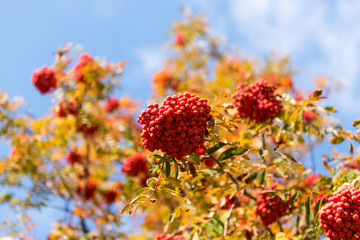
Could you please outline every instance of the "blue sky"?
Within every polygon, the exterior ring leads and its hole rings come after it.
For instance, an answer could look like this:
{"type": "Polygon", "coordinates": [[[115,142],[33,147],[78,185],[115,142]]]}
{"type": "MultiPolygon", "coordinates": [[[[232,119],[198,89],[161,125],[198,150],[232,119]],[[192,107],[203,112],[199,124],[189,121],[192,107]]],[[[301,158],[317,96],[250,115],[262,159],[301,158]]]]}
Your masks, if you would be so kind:
{"type": "MultiPolygon", "coordinates": [[[[330,98],[328,102],[339,110],[336,116],[345,120],[343,124],[349,128],[352,120],[360,118],[360,111],[356,110],[360,102],[359,64],[360,60],[360,2],[355,0],[327,1],[295,0],[291,1],[269,0],[246,1],[242,0],[213,0],[210,5],[207,0],[171,1],[166,0],[150,1],[100,0],[72,0],[52,1],[44,0],[22,1],[16,0],[10,1],[0,0],[0,27],[1,31],[0,50],[0,89],[6,89],[11,96],[22,96],[27,100],[29,110],[39,117],[50,107],[50,97],[41,95],[35,90],[30,82],[30,77],[33,70],[46,64],[51,65],[53,61],[53,54],[58,46],[71,42],[81,45],[94,56],[106,57],[111,61],[129,60],[130,64],[126,66],[121,82],[123,87],[119,94],[128,94],[132,97],[147,100],[150,96],[150,79],[154,71],[160,67],[165,56],[163,45],[169,38],[168,33],[172,21],[181,18],[181,7],[186,3],[194,13],[204,12],[214,32],[228,42],[229,46],[250,56],[262,58],[275,51],[280,54],[290,54],[293,66],[302,71],[295,77],[296,85],[311,90],[313,77],[326,74],[343,86],[347,86],[339,93],[330,98]]],[[[47,216],[57,216],[56,212],[49,211],[37,215],[36,222],[39,226],[34,232],[36,239],[43,239],[49,229],[47,216]]],[[[1,144],[0,154],[7,154],[7,148],[1,144]]],[[[0,221],[10,217],[2,215],[0,221]]]]}

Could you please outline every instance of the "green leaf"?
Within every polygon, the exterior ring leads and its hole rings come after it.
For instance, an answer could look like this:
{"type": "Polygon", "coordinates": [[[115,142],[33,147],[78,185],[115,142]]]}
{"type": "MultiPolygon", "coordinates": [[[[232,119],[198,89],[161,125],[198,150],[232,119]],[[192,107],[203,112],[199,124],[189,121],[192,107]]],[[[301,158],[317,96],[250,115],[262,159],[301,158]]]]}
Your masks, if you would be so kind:
{"type": "Polygon", "coordinates": [[[306,216],[306,221],[307,225],[310,225],[310,200],[311,196],[309,195],[306,200],[305,207],[306,213],[305,218],[306,216]]]}
{"type": "Polygon", "coordinates": [[[157,180],[157,178],[155,177],[151,177],[153,178],[148,178],[146,182],[147,186],[150,186],[148,187],[153,188],[157,180]]]}
{"type": "Polygon", "coordinates": [[[148,192],[153,191],[153,188],[147,187],[143,187],[145,188],[142,188],[138,190],[136,195],[143,195],[148,192]]]}
{"type": "Polygon", "coordinates": [[[208,150],[207,148],[207,153],[210,154],[214,153],[215,152],[221,148],[226,145],[226,143],[220,142],[210,148],[208,150]]]}
{"type": "Polygon", "coordinates": [[[343,137],[337,136],[335,136],[331,138],[330,141],[332,144],[338,144],[342,143],[345,139],[343,137]]]}
{"type": "Polygon", "coordinates": [[[295,163],[297,163],[297,162],[293,156],[291,154],[287,153],[283,153],[285,156],[286,154],[286,157],[295,163]]]}
{"type": "Polygon", "coordinates": [[[334,108],[330,106],[326,107],[325,106],[325,110],[329,112],[336,112],[338,111],[334,108]]]}
{"type": "Polygon", "coordinates": [[[190,156],[191,160],[195,160],[193,161],[197,164],[201,164],[200,163],[199,155],[196,153],[192,153],[190,156]]]}
{"type": "Polygon", "coordinates": [[[138,195],[140,196],[136,196],[130,203],[130,205],[132,205],[136,203],[148,200],[150,197],[151,196],[145,195],[138,195]]]}
{"type": "Polygon", "coordinates": [[[360,119],[353,121],[352,125],[355,127],[359,126],[360,124],[360,119]]]}
{"type": "Polygon", "coordinates": [[[241,155],[248,151],[248,148],[240,147],[231,147],[229,148],[220,154],[219,159],[219,161],[223,161],[230,158],[234,156],[241,155]]]}
{"type": "Polygon", "coordinates": [[[267,170],[263,171],[260,177],[259,184],[262,185],[264,184],[266,176],[267,171],[265,171],[267,170]]]}
{"type": "Polygon", "coordinates": [[[179,178],[178,177],[179,171],[179,167],[176,159],[173,158],[173,160],[175,168],[175,179],[179,178]]]}
{"type": "Polygon", "coordinates": [[[256,179],[257,175],[257,172],[253,172],[247,179],[246,177],[245,183],[248,184],[252,182],[256,179]]]}
{"type": "Polygon", "coordinates": [[[289,206],[291,207],[295,204],[294,203],[298,196],[298,192],[297,192],[290,198],[289,202],[289,206]]]}
{"type": "Polygon", "coordinates": [[[322,198],[316,202],[314,210],[314,216],[316,216],[320,207],[323,200],[323,198],[322,198]]]}
{"type": "Polygon", "coordinates": [[[169,178],[171,171],[171,167],[170,162],[166,161],[166,167],[165,171],[166,175],[166,178],[169,178]]]}

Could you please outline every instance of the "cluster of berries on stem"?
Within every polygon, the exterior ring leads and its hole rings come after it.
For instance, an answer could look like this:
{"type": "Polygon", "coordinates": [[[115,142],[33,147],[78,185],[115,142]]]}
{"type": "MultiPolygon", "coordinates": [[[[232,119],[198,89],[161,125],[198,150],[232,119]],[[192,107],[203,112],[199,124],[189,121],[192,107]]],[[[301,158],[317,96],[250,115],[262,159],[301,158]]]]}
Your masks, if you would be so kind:
{"type": "Polygon", "coordinates": [[[180,159],[185,156],[193,153],[197,153],[199,148],[202,148],[204,144],[204,137],[206,130],[207,122],[212,119],[212,115],[210,113],[210,107],[207,103],[207,100],[190,93],[179,93],[176,95],[167,97],[161,105],[157,104],[150,104],[141,114],[138,119],[138,122],[143,125],[142,130],[141,139],[145,147],[146,148],[151,151],[160,150],[164,153],[174,158],[180,159]]]}
{"type": "Polygon", "coordinates": [[[85,81],[84,77],[84,73],[83,68],[84,67],[89,64],[89,63],[93,61],[93,58],[87,53],[83,53],[79,58],[77,62],[74,67],[74,80],[78,82],[83,82],[85,81]]]}
{"type": "Polygon", "coordinates": [[[45,94],[51,91],[57,87],[57,79],[55,75],[55,71],[53,69],[49,68],[45,65],[44,67],[37,69],[33,72],[31,80],[35,87],[39,90],[41,94],[45,94]]]}
{"type": "Polygon", "coordinates": [[[125,159],[123,163],[123,172],[128,176],[136,177],[141,175],[146,176],[148,175],[149,168],[147,160],[144,154],[140,153],[136,153],[131,156],[126,158],[125,159]]]}
{"type": "Polygon", "coordinates": [[[233,105],[237,110],[241,118],[248,119],[257,123],[262,123],[267,121],[272,120],[282,112],[282,105],[280,99],[280,95],[275,93],[276,86],[268,85],[267,81],[260,79],[250,85],[246,82],[240,83],[237,89],[237,93],[232,95],[233,99],[233,105]]]}
{"type": "Polygon", "coordinates": [[[103,107],[103,109],[107,112],[112,112],[116,110],[118,108],[119,104],[119,100],[115,97],[110,97],[106,102],[103,107]]]}
{"type": "Polygon", "coordinates": [[[324,229],[326,236],[331,240],[349,240],[358,239],[360,236],[360,221],[359,217],[360,213],[360,190],[356,190],[347,186],[342,186],[336,191],[328,199],[328,203],[322,207],[319,211],[320,222],[320,226],[324,229]]]}
{"type": "MultiPolygon", "coordinates": [[[[281,199],[278,195],[271,197],[272,192],[265,192],[261,193],[256,202],[257,206],[256,213],[260,217],[261,221],[261,223],[267,226],[273,223],[277,220],[283,216],[285,216],[291,213],[295,207],[294,206],[290,207],[289,203],[291,196],[284,202],[281,199]]],[[[266,190],[275,190],[275,186],[273,186],[269,189],[263,189],[266,190]]]]}

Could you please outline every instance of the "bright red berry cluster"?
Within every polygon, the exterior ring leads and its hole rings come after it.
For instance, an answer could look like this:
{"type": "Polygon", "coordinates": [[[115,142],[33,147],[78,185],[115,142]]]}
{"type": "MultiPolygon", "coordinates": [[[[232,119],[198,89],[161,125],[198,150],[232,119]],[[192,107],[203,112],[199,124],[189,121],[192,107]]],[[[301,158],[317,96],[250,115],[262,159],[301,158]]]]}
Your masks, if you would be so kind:
{"type": "Polygon", "coordinates": [[[360,236],[360,221],[359,217],[360,213],[360,190],[356,190],[346,186],[343,186],[333,193],[332,196],[328,198],[328,203],[320,209],[319,213],[320,221],[320,225],[324,230],[327,237],[331,240],[347,240],[358,239],[360,236]]]}
{"type": "Polygon", "coordinates": [[[83,67],[90,63],[94,59],[87,53],[83,53],[78,59],[78,60],[74,67],[74,77],[75,81],[82,82],[86,81],[85,80],[84,78],[83,67]]]}
{"type": "MultiPolygon", "coordinates": [[[[294,206],[290,207],[289,203],[291,196],[284,202],[281,199],[278,195],[273,196],[275,197],[270,197],[272,192],[264,192],[263,194],[262,192],[256,202],[257,204],[256,214],[261,217],[261,223],[267,226],[273,223],[278,219],[291,213],[295,207],[294,206]]],[[[271,189],[273,190],[275,189],[274,185],[271,189]]]]}
{"type": "Polygon", "coordinates": [[[144,146],[151,151],[160,150],[172,157],[180,159],[187,155],[198,152],[198,149],[204,145],[203,137],[206,130],[206,124],[213,117],[210,114],[210,106],[208,105],[206,100],[189,93],[179,93],[176,95],[167,97],[165,101],[160,105],[156,104],[149,105],[148,108],[143,111],[139,117],[138,122],[143,125],[141,135],[144,146]]]}
{"type": "Polygon", "coordinates": [[[118,189],[114,188],[113,188],[106,190],[104,193],[103,197],[105,202],[110,205],[110,204],[114,203],[119,192],[118,193],[118,189]]]}
{"type": "Polygon", "coordinates": [[[74,151],[71,151],[66,154],[66,161],[70,164],[72,165],[76,163],[80,163],[82,160],[82,155],[81,155],[78,153],[74,151]]]}
{"type": "Polygon", "coordinates": [[[317,116],[315,112],[313,110],[309,109],[305,110],[303,114],[304,118],[304,120],[306,123],[310,123],[315,120],[317,116]]]}
{"type": "Polygon", "coordinates": [[[58,104],[55,108],[55,115],[58,117],[65,117],[69,115],[77,115],[79,111],[77,107],[75,105],[73,101],[61,99],[58,104]]]}
{"type": "Polygon", "coordinates": [[[85,185],[83,182],[79,182],[78,185],[77,190],[77,194],[84,198],[86,200],[92,199],[94,197],[97,190],[97,183],[93,180],[88,180],[85,185]]]}
{"type": "Polygon", "coordinates": [[[57,79],[55,75],[55,71],[53,69],[46,67],[48,66],[44,66],[41,68],[37,69],[33,72],[31,80],[34,85],[40,92],[42,94],[48,93],[57,87],[57,79]]]}
{"type": "Polygon", "coordinates": [[[166,235],[164,234],[160,234],[162,235],[157,235],[154,240],[185,240],[185,238],[181,235],[175,235],[175,236],[170,234],[166,235]]]}
{"type": "Polygon", "coordinates": [[[148,174],[149,168],[147,160],[144,154],[139,153],[135,153],[135,154],[125,159],[123,163],[123,171],[126,175],[135,177],[140,175],[147,176],[148,174]]]}
{"type": "Polygon", "coordinates": [[[110,97],[106,102],[103,107],[106,112],[112,112],[118,108],[119,104],[119,103],[118,99],[114,97],[110,97]]]}
{"type": "Polygon", "coordinates": [[[282,112],[282,108],[281,101],[277,99],[280,98],[280,95],[275,93],[276,87],[270,85],[264,80],[261,79],[250,85],[246,82],[240,83],[237,89],[237,93],[232,95],[233,99],[233,104],[236,108],[241,118],[245,118],[256,122],[257,123],[262,123],[273,119],[282,112]]]}
{"type": "Polygon", "coordinates": [[[174,41],[176,45],[184,45],[185,41],[185,38],[183,34],[181,33],[177,33],[175,37],[174,41]]]}

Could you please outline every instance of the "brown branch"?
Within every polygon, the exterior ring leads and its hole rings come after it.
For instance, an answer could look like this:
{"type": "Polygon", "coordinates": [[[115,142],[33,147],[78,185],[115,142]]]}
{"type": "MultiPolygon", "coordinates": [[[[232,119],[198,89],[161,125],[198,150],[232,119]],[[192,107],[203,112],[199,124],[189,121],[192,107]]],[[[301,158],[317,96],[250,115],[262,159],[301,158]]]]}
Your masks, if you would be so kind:
{"type": "Polygon", "coordinates": [[[277,223],[279,227],[281,232],[283,232],[284,231],[281,223],[279,219],[277,219],[277,223]]]}
{"type": "Polygon", "coordinates": [[[239,201],[240,197],[240,193],[239,195],[236,199],[231,206],[231,208],[229,209],[226,221],[224,227],[223,237],[226,237],[227,235],[227,230],[229,223],[232,212],[234,208],[239,201]]]}

